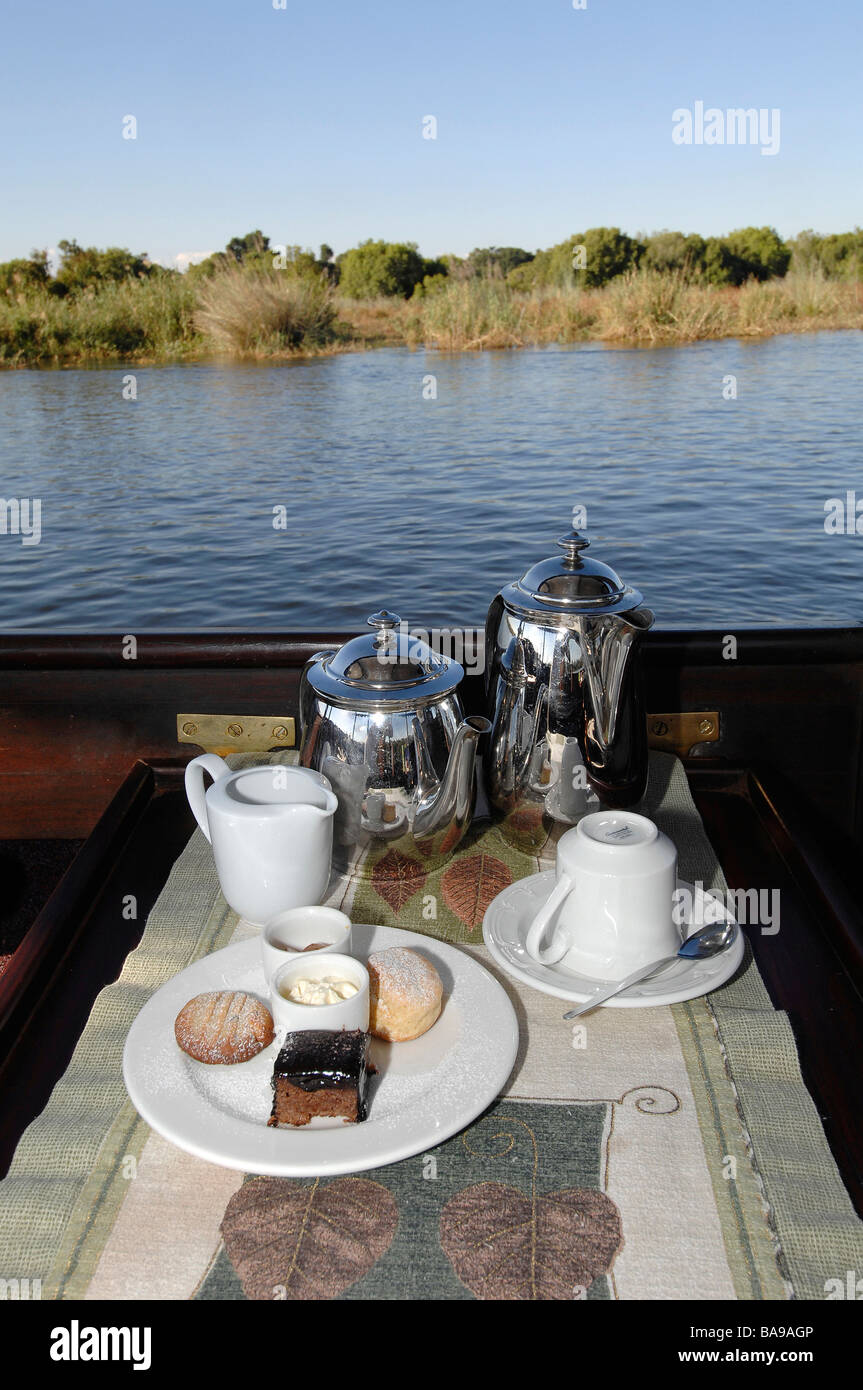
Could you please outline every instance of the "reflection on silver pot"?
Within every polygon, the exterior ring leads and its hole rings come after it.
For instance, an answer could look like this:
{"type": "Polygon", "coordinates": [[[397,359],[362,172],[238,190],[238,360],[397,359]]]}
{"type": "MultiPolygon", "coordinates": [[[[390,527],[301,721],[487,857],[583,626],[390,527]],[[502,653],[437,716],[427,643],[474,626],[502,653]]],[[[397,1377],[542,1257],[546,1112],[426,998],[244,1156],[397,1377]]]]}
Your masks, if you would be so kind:
{"type": "Polygon", "coordinates": [[[337,651],[318,652],[305,666],[300,686],[301,764],[325,774],[340,801],[334,829],[334,862],[344,868],[361,850],[377,842],[387,842],[432,869],[445,861],[458,846],[470,824],[473,807],[477,742],[492,726],[482,715],[465,719],[457,691],[464,669],[399,628],[399,616],[383,610],[367,620],[374,631],[354,638],[337,651]]]}
{"type": "Polygon", "coordinates": [[[510,821],[519,836],[544,837],[543,821],[577,822],[583,815],[602,806],[630,806],[643,796],[647,772],[647,742],[638,647],[654,618],[637,591],[624,585],[612,569],[582,554],[590,542],[574,530],[557,542],[563,553],[535,564],[522,578],[504,587],[491,603],[486,626],[486,670],[487,708],[493,725],[486,762],[487,793],[493,809],[510,821]]]}

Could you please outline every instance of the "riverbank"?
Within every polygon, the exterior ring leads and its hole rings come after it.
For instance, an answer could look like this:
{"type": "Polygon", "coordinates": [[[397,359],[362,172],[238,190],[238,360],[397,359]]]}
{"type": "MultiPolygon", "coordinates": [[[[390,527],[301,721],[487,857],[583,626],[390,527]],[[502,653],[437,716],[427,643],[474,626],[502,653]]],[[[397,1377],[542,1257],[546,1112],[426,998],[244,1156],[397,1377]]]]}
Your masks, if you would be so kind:
{"type": "Polygon", "coordinates": [[[456,352],[600,341],[615,345],[662,346],[729,337],[752,338],[805,331],[863,329],[863,288],[859,282],[832,280],[811,272],[733,287],[710,286],[678,275],[641,270],[618,277],[597,290],[547,288],[523,294],[496,279],[455,280],[407,300],[396,297],[361,300],[341,298],[327,285],[274,271],[255,275],[227,273],[201,285],[179,276],[124,281],[74,296],[22,295],[0,301],[0,366],[70,365],[117,361],[149,363],[228,357],[239,360],[276,359],[398,346],[456,352]]]}

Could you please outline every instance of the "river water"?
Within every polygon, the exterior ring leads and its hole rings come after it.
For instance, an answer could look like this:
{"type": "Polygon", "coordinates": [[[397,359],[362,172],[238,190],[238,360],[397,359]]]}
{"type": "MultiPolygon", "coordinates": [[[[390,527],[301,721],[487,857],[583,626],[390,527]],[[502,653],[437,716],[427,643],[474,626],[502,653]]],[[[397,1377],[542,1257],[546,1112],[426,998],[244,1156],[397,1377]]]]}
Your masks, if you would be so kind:
{"type": "Polygon", "coordinates": [[[855,491],[863,512],[861,445],[863,334],[846,332],[702,343],[681,348],[614,350],[598,345],[455,356],[392,349],[271,365],[220,364],[10,371],[0,374],[0,491],[6,502],[6,534],[0,534],[2,631],[104,632],[363,629],[367,614],[386,605],[418,628],[481,624],[496,589],[554,550],[575,505],[586,508],[591,551],[641,590],[660,627],[858,625],[863,617],[863,535],[825,532],[825,503],[855,491]],[[9,499],[40,501],[41,535],[17,533],[9,499]]]}

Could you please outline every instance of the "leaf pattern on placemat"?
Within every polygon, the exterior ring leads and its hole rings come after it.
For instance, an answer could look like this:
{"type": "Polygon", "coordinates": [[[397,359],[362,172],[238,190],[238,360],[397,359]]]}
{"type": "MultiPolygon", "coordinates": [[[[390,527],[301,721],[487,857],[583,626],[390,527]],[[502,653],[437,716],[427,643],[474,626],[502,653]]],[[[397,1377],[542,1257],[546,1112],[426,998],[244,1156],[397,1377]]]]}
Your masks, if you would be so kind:
{"type": "Polygon", "coordinates": [[[467,1187],[445,1204],[440,1223],[441,1246],[461,1282],[480,1300],[568,1300],[583,1297],[593,1280],[608,1271],[623,1240],[619,1208],[603,1193],[594,1189],[577,1188],[531,1197],[501,1182],[486,1182],[467,1187]]]}
{"type": "Polygon", "coordinates": [[[506,840],[514,847],[528,853],[538,850],[550,838],[545,823],[542,805],[529,804],[507,816],[501,827],[501,832],[506,840]]]}
{"type": "Polygon", "coordinates": [[[371,869],[371,881],[376,891],[388,904],[397,915],[407,903],[425,885],[426,873],[416,861],[393,849],[387,852],[371,869]]]}
{"type": "Polygon", "coordinates": [[[512,873],[504,862],[491,855],[481,853],[458,858],[444,873],[441,880],[441,889],[445,904],[472,930],[481,924],[486,910],[497,895],[512,883],[512,873]]]}
{"type": "Polygon", "coordinates": [[[346,1177],[321,1185],[319,1178],[301,1186],[290,1180],[261,1177],[245,1183],[229,1201],[221,1226],[226,1251],[249,1300],[324,1300],[336,1298],[369,1271],[391,1246],[398,1222],[398,1205],[387,1187],[369,1179],[346,1177]]]}

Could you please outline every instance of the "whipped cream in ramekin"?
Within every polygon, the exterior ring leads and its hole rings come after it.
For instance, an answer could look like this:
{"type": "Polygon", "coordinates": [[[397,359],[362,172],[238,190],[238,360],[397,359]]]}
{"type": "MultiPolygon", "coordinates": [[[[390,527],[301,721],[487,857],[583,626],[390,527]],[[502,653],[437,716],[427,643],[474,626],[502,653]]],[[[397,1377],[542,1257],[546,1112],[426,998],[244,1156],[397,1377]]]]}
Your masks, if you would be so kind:
{"type": "Polygon", "coordinates": [[[343,978],[327,976],[317,979],[294,978],[287,987],[282,989],[283,997],[295,1003],[314,1006],[336,1004],[357,994],[358,988],[354,982],[343,978]]]}

